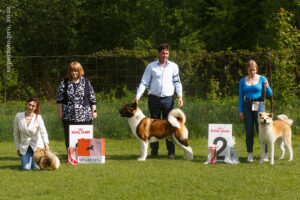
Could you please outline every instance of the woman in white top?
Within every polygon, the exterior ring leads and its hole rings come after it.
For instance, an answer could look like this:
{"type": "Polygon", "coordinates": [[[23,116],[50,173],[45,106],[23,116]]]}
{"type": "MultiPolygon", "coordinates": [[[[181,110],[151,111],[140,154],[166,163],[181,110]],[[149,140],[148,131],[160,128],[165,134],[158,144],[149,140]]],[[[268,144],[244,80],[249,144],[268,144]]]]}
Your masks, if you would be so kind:
{"type": "Polygon", "coordinates": [[[14,138],[15,148],[17,153],[21,158],[21,165],[22,169],[26,170],[35,169],[39,169],[39,167],[34,163],[33,158],[33,154],[37,148],[45,148],[47,151],[49,142],[48,135],[42,118],[39,114],[40,110],[40,103],[38,97],[32,97],[27,100],[26,107],[26,111],[24,112],[17,113],[14,120],[14,138]]]}

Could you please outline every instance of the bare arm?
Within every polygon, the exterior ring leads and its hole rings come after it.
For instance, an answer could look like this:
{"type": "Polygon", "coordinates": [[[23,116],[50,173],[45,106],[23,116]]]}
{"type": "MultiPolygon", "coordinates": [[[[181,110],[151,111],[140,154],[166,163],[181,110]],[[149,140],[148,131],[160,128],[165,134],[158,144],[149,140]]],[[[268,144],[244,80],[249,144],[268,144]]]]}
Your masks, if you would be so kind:
{"type": "Polygon", "coordinates": [[[62,104],[58,103],[57,105],[58,111],[58,119],[61,120],[62,120],[62,104]]]}

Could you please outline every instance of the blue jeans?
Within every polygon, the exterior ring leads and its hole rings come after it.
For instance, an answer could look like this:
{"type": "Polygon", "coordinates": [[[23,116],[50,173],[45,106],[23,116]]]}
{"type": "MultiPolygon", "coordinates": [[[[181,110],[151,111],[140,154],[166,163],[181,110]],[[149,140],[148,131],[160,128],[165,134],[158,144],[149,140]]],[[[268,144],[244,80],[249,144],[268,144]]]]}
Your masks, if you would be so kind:
{"type": "MultiPolygon", "coordinates": [[[[148,105],[150,113],[150,117],[154,119],[159,119],[161,118],[161,114],[164,119],[168,117],[169,112],[174,108],[174,103],[173,96],[166,97],[162,98],[159,98],[155,96],[151,95],[149,95],[148,100],[148,105]]],[[[171,154],[175,154],[175,146],[173,142],[166,139],[166,144],[169,156],[171,154]]],[[[157,156],[159,147],[159,142],[152,142],[154,143],[150,143],[151,151],[151,155],[153,156],[157,156]]]]}
{"type": "Polygon", "coordinates": [[[23,170],[38,169],[40,169],[38,165],[36,165],[33,159],[33,153],[34,153],[32,148],[30,147],[32,146],[29,146],[25,155],[21,155],[21,166],[23,170]]]}
{"type": "MultiPolygon", "coordinates": [[[[243,104],[242,110],[244,114],[244,121],[246,132],[246,140],[247,152],[253,152],[254,138],[254,125],[255,125],[257,133],[259,133],[258,118],[258,112],[264,112],[265,110],[264,106],[264,102],[262,101],[259,102],[259,111],[252,111],[252,106],[253,102],[251,101],[245,101],[243,104]]],[[[265,152],[267,152],[267,147],[266,145],[265,152]]]]}

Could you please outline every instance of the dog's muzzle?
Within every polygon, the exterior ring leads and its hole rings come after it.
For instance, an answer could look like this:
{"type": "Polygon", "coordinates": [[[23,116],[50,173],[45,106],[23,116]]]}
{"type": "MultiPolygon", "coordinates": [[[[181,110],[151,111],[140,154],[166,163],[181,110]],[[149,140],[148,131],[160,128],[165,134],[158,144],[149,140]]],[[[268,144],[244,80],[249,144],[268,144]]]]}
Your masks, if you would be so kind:
{"type": "Polygon", "coordinates": [[[123,117],[127,117],[126,111],[124,109],[120,109],[119,112],[122,118],[123,117]]]}
{"type": "Polygon", "coordinates": [[[262,122],[263,126],[264,125],[268,124],[268,120],[267,119],[263,119],[262,122]]]}

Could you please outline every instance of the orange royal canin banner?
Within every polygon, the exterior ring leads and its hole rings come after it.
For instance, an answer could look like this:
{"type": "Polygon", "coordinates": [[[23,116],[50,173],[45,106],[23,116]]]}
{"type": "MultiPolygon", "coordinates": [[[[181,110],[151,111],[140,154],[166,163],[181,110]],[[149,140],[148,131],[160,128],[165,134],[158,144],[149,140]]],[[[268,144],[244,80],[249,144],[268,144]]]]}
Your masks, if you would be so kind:
{"type": "Polygon", "coordinates": [[[98,139],[94,138],[92,139],[78,139],[78,163],[105,163],[105,140],[103,139],[98,139]]]}

